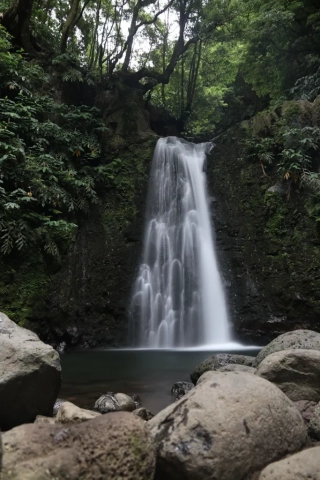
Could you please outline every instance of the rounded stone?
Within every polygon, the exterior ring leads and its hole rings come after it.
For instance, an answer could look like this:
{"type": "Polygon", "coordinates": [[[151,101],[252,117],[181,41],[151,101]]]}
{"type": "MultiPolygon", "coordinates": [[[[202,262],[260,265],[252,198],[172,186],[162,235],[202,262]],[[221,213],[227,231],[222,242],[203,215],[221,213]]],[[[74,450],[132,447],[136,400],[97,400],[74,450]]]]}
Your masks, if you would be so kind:
{"type": "Polygon", "coordinates": [[[136,409],[136,405],[133,399],[129,396],[122,393],[118,393],[108,392],[103,395],[95,402],[94,409],[95,410],[103,414],[111,412],[120,411],[128,411],[132,412],[136,409]]]}
{"type": "Polygon", "coordinates": [[[141,407],[133,411],[133,415],[134,414],[141,418],[145,421],[148,421],[154,417],[154,413],[153,415],[150,411],[143,407],[141,407]]]}
{"type": "Polygon", "coordinates": [[[307,349],[316,350],[320,351],[320,333],[310,330],[295,330],[281,335],[276,338],[262,349],[259,353],[256,359],[256,365],[259,365],[264,358],[273,353],[278,352],[283,350],[296,349],[307,349]]]}
{"type": "Polygon", "coordinates": [[[50,346],[42,342],[36,334],[17,325],[4,314],[0,312],[0,429],[7,430],[23,423],[33,422],[37,415],[51,416],[53,410],[53,406],[59,392],[61,381],[61,370],[59,354],[50,346]]]}
{"type": "Polygon", "coordinates": [[[320,401],[320,351],[305,349],[294,349],[292,350],[285,350],[276,352],[269,355],[260,363],[256,371],[256,375],[276,384],[292,401],[307,400],[318,402],[320,401]]]}
{"type": "Polygon", "coordinates": [[[320,480],[320,446],[312,448],[309,448],[287,458],[271,464],[266,467],[261,473],[258,480],[320,480]]]}
{"type": "Polygon", "coordinates": [[[249,366],[253,366],[255,359],[256,358],[244,355],[228,354],[215,354],[202,362],[194,369],[190,375],[191,381],[196,384],[201,375],[207,371],[214,371],[229,364],[236,364],[249,366]]]}
{"type": "Polygon", "coordinates": [[[56,425],[45,425],[29,424],[14,428],[3,435],[3,479],[18,480],[40,480],[44,479],[77,480],[81,479],[90,480],[112,479],[133,480],[153,480],[155,470],[155,457],[154,448],[144,427],[145,422],[136,416],[126,412],[117,412],[110,415],[100,415],[95,419],[69,427],[56,425]]]}
{"type": "Polygon", "coordinates": [[[265,465],[289,453],[295,452],[305,445],[307,436],[303,419],[294,405],[278,388],[267,381],[249,373],[241,372],[206,372],[198,385],[182,398],[156,415],[147,425],[156,445],[157,457],[157,478],[193,480],[219,479],[226,480],[245,479],[247,475],[260,471],[265,465]]]}
{"type": "Polygon", "coordinates": [[[254,374],[256,370],[255,368],[250,366],[239,364],[229,364],[221,367],[219,367],[217,371],[224,372],[245,372],[254,374]]]}

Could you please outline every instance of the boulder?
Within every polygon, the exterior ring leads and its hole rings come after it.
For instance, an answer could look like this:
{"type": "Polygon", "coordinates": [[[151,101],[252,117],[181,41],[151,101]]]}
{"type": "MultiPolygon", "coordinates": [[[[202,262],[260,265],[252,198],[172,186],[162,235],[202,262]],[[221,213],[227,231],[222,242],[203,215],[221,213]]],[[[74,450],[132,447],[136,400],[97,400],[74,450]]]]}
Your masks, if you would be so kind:
{"type": "Polygon", "coordinates": [[[193,480],[205,480],[213,479],[226,480],[245,479],[248,475],[259,471],[269,463],[300,449],[305,445],[307,438],[306,429],[302,418],[295,406],[276,386],[261,378],[246,372],[206,372],[202,377],[200,383],[182,398],[159,413],[146,424],[155,442],[157,455],[157,478],[193,480]]]}
{"type": "Polygon", "coordinates": [[[0,429],[6,430],[23,423],[33,422],[37,415],[51,416],[53,410],[53,406],[59,392],[61,381],[61,371],[59,354],[50,346],[41,342],[36,334],[17,325],[1,312],[0,314],[0,429]]]}
{"type": "Polygon", "coordinates": [[[171,394],[176,398],[174,399],[179,399],[183,396],[195,386],[192,383],[181,381],[174,383],[171,389],[171,394]]]}
{"type": "Polygon", "coordinates": [[[103,395],[95,402],[94,409],[95,410],[103,414],[111,412],[120,411],[128,411],[132,412],[136,409],[136,405],[133,399],[129,396],[122,393],[118,393],[108,392],[103,395]]]}
{"type": "Polygon", "coordinates": [[[285,350],[273,353],[267,356],[259,365],[255,374],[275,384],[293,401],[308,400],[318,402],[320,401],[320,351],[315,350],[297,349],[295,350],[285,350]]]}
{"type": "Polygon", "coordinates": [[[226,365],[218,368],[217,371],[224,372],[233,372],[231,371],[240,372],[245,372],[254,374],[256,370],[255,368],[250,366],[238,364],[231,364],[233,363],[226,365]]]}
{"type": "Polygon", "coordinates": [[[121,412],[110,415],[101,415],[90,421],[68,427],[64,427],[57,425],[45,425],[29,424],[14,428],[3,435],[3,480],[38,480],[42,479],[77,480],[81,479],[86,480],[116,479],[131,480],[152,480],[154,475],[155,461],[154,449],[144,428],[145,422],[136,416],[126,412],[121,412]]]}
{"type": "Polygon", "coordinates": [[[317,403],[312,401],[306,400],[295,401],[294,403],[296,407],[299,411],[306,424],[308,425],[310,421],[314,414],[315,406],[316,408],[317,403]]]}
{"type": "Polygon", "coordinates": [[[320,403],[318,403],[314,410],[314,413],[309,423],[308,432],[310,436],[318,440],[320,440],[320,403]]]}
{"type": "Polygon", "coordinates": [[[258,480],[320,480],[320,446],[312,448],[306,449],[287,458],[271,464],[266,467],[261,473],[258,480]]]}
{"type": "Polygon", "coordinates": [[[273,353],[278,352],[283,350],[302,349],[307,349],[316,350],[320,351],[320,333],[310,330],[295,330],[281,335],[276,338],[270,343],[263,348],[259,353],[256,359],[256,364],[259,365],[264,358],[273,353]]]}
{"type": "Polygon", "coordinates": [[[194,369],[190,375],[191,380],[195,385],[199,378],[204,372],[209,371],[214,371],[226,365],[231,364],[239,364],[248,366],[252,366],[255,361],[254,357],[244,355],[226,354],[215,354],[202,362],[194,369]]]}
{"type": "Polygon", "coordinates": [[[143,407],[142,407],[133,411],[133,415],[134,414],[146,421],[148,421],[154,417],[154,413],[153,415],[150,411],[143,407]]]}
{"type": "Polygon", "coordinates": [[[72,424],[81,423],[92,419],[102,414],[98,412],[92,411],[80,408],[70,402],[64,402],[59,409],[54,422],[61,424],[72,424]]]}
{"type": "Polygon", "coordinates": [[[43,415],[38,415],[35,420],[34,423],[37,424],[55,424],[55,418],[51,417],[41,416],[43,415]]]}
{"type": "Polygon", "coordinates": [[[138,409],[141,405],[141,399],[139,395],[135,394],[134,393],[131,397],[135,404],[135,408],[138,409]]]}

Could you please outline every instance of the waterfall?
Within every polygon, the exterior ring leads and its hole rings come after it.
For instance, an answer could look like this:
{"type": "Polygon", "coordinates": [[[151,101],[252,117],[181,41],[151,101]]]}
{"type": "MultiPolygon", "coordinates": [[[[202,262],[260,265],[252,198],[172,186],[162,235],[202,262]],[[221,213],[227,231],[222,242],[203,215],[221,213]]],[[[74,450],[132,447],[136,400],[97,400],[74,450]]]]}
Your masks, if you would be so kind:
{"type": "Polygon", "coordinates": [[[175,137],[159,139],[155,150],[152,164],[148,198],[143,260],[134,286],[130,309],[130,328],[134,345],[140,347],[161,348],[184,347],[230,343],[226,303],[217,264],[214,248],[206,188],[204,165],[209,144],[194,144],[175,137]]]}

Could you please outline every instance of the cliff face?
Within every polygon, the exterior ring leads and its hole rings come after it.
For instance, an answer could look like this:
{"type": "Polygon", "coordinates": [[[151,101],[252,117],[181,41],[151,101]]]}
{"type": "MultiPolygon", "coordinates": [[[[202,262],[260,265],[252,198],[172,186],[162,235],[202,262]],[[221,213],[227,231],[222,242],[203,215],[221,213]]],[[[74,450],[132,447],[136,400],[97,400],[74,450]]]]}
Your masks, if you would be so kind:
{"type": "Polygon", "coordinates": [[[215,225],[217,249],[227,294],[232,325],[237,338],[248,343],[263,344],[283,332],[300,328],[320,330],[320,237],[315,220],[307,211],[311,193],[301,190],[296,190],[287,198],[286,193],[288,186],[277,183],[280,175],[275,171],[268,172],[268,176],[264,175],[259,161],[250,162],[245,158],[243,145],[244,135],[244,128],[238,127],[219,137],[209,159],[208,176],[210,190],[213,196],[212,201],[213,221],[215,225]]]}
{"type": "MultiPolygon", "coordinates": [[[[45,257],[30,252],[1,259],[0,297],[1,309],[22,325],[35,331],[45,340],[56,346],[61,345],[85,348],[101,344],[112,346],[126,345],[128,329],[127,311],[132,287],[141,257],[149,170],[157,136],[149,129],[147,119],[138,108],[124,110],[113,107],[104,122],[114,131],[112,136],[105,139],[104,149],[108,158],[116,159],[115,188],[109,190],[81,221],[75,242],[66,253],[60,266],[54,265],[45,257]]],[[[279,174],[276,168],[270,168],[265,175],[259,161],[247,157],[243,142],[245,133],[253,136],[253,129],[269,127],[275,118],[270,116],[266,119],[260,117],[248,126],[235,127],[219,137],[208,161],[208,179],[217,250],[228,300],[231,323],[237,338],[248,343],[264,344],[272,338],[286,331],[301,328],[320,330],[320,236],[315,219],[310,212],[310,192],[295,187],[288,199],[286,182],[279,182],[279,174]]],[[[311,125],[320,123],[315,111],[307,113],[305,104],[299,107],[299,119],[294,121],[311,125]]],[[[297,110],[295,105],[290,109],[296,116],[297,110]]],[[[285,125],[280,117],[279,125],[285,125]]]]}
{"type": "Polygon", "coordinates": [[[144,223],[145,203],[147,192],[148,171],[157,137],[151,136],[126,146],[118,152],[120,162],[124,167],[121,188],[116,191],[110,191],[102,201],[100,206],[92,209],[90,216],[82,222],[76,241],[61,270],[52,278],[48,303],[49,307],[46,315],[53,341],[60,343],[65,341],[68,346],[88,347],[101,344],[117,346],[126,344],[128,329],[127,311],[132,287],[141,257],[144,223]]]}

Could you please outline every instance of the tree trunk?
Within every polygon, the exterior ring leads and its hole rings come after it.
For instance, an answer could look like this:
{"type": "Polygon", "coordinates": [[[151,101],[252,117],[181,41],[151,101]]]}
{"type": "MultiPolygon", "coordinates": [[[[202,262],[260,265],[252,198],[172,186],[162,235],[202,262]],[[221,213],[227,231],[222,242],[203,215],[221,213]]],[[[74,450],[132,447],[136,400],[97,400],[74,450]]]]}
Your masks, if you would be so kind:
{"type": "Polygon", "coordinates": [[[30,20],[32,12],[33,2],[35,0],[13,0],[12,5],[9,10],[5,12],[1,23],[6,29],[14,38],[18,45],[19,45],[28,53],[33,56],[37,56],[37,53],[34,49],[31,43],[30,34],[30,20]]]}
{"type": "Polygon", "coordinates": [[[75,25],[75,24],[77,17],[80,4],[80,0],[72,0],[71,3],[71,7],[66,21],[64,25],[62,30],[61,47],[60,49],[62,54],[66,52],[68,39],[75,25]]]}

